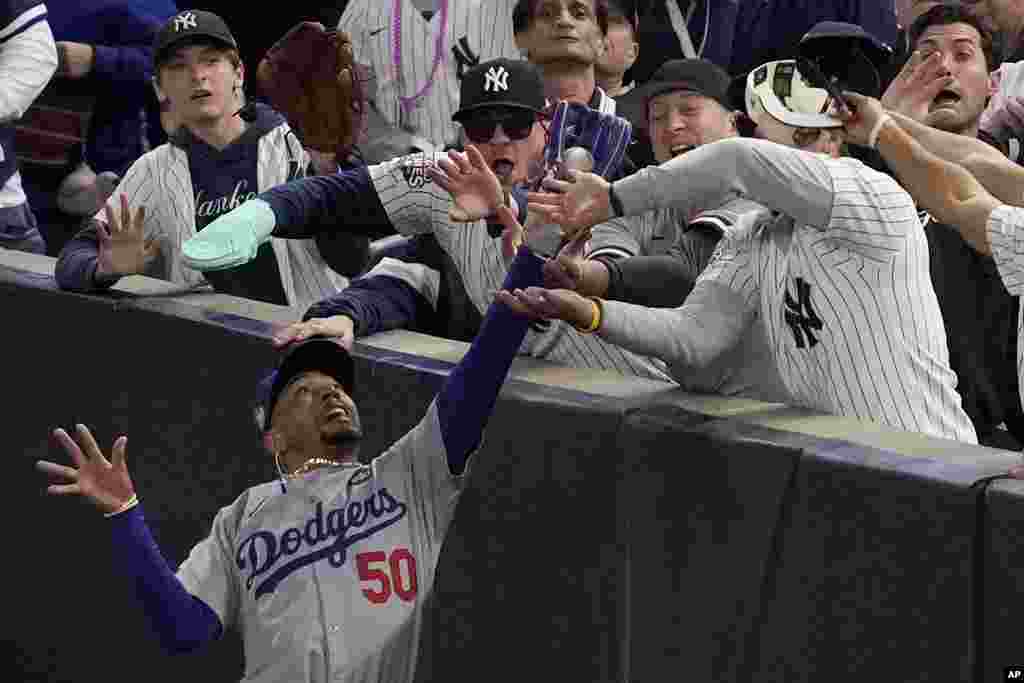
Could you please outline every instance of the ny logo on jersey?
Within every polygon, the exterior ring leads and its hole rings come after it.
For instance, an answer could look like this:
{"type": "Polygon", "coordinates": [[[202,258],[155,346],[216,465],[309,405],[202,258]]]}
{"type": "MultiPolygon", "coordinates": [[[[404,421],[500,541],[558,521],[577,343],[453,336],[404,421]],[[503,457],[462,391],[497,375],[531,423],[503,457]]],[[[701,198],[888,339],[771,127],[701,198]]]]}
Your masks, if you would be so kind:
{"type": "Polygon", "coordinates": [[[410,188],[417,189],[426,184],[430,179],[426,172],[426,170],[430,162],[424,159],[411,159],[402,164],[401,168],[403,176],[410,188]]]}
{"type": "Polygon", "coordinates": [[[472,51],[466,36],[462,36],[457,43],[451,48],[456,61],[456,75],[459,80],[462,79],[466,70],[480,63],[480,57],[472,51]]]}
{"type": "Polygon", "coordinates": [[[192,12],[186,12],[179,15],[174,18],[174,30],[177,32],[191,28],[197,28],[197,22],[196,15],[192,12]]]}
{"type": "Polygon", "coordinates": [[[792,331],[797,348],[813,347],[820,342],[813,332],[823,330],[823,323],[817,315],[811,302],[811,286],[802,278],[795,278],[797,290],[797,301],[794,301],[788,290],[785,291],[784,301],[786,309],[784,313],[785,321],[792,331]]]}
{"type": "Polygon", "coordinates": [[[506,91],[509,89],[508,82],[508,73],[503,66],[496,67],[490,67],[485,75],[484,92],[493,92],[506,91]]]}

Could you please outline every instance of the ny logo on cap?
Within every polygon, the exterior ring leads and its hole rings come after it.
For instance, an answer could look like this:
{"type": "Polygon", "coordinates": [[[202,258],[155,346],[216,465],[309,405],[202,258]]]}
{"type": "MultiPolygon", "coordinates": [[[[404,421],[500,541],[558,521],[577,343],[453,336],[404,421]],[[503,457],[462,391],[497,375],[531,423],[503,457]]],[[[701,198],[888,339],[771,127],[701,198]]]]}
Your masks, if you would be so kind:
{"type": "Polygon", "coordinates": [[[186,12],[174,18],[174,29],[176,32],[197,27],[197,22],[195,14],[192,12],[186,12]]]}
{"type": "Polygon", "coordinates": [[[507,91],[509,87],[508,84],[508,73],[504,67],[490,67],[485,75],[484,92],[490,92],[507,91]]]}

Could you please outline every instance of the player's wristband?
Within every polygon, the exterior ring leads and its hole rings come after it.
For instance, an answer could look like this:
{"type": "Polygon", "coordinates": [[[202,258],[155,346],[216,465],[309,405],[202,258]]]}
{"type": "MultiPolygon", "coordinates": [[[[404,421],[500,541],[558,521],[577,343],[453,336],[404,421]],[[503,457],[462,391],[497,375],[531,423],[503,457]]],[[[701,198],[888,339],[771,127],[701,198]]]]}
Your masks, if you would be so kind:
{"type": "Polygon", "coordinates": [[[139,501],[137,495],[133,494],[130,499],[116,510],[108,513],[104,513],[104,518],[110,518],[121,514],[133,508],[139,504],[139,501]]]}
{"type": "Polygon", "coordinates": [[[590,324],[586,327],[573,326],[581,333],[589,334],[598,330],[601,326],[603,315],[603,310],[599,298],[590,296],[592,297],[587,297],[592,306],[592,318],[590,324]]]}
{"type": "Polygon", "coordinates": [[[621,201],[616,194],[614,188],[614,183],[609,183],[609,188],[608,192],[609,196],[609,203],[615,217],[624,217],[624,208],[621,201]]]}
{"type": "Polygon", "coordinates": [[[888,122],[892,120],[892,118],[888,113],[884,113],[876,123],[869,134],[867,142],[869,148],[877,150],[877,145],[879,136],[884,125],[888,122]]]}

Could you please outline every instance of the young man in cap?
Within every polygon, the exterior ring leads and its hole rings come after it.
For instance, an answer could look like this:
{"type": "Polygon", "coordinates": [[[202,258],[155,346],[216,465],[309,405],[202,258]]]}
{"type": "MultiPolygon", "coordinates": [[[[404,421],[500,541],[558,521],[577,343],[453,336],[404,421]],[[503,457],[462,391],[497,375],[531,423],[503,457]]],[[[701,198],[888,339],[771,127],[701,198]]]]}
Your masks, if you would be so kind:
{"type": "MultiPolygon", "coordinates": [[[[270,235],[307,235],[324,232],[379,230],[434,237],[454,263],[471,302],[482,314],[505,275],[507,265],[501,233],[488,230],[486,216],[510,201],[511,189],[536,173],[545,148],[546,103],[540,69],[525,61],[500,59],[480,64],[466,72],[461,85],[461,106],[455,116],[475,149],[470,157],[455,154],[467,174],[472,166],[485,166],[499,179],[492,193],[474,206],[456,206],[447,190],[433,181],[436,161],[447,161],[447,155],[412,155],[381,164],[350,170],[336,175],[302,179],[264,193],[255,200],[229,213],[183,247],[190,265],[206,271],[249,261],[253,251],[270,235]]],[[[571,329],[568,325],[559,324],[530,332],[522,352],[579,367],[610,370],[662,380],[669,378],[660,362],[639,357],[571,329]]],[[[430,273],[404,276],[392,271],[417,290],[429,289],[436,303],[438,276],[430,273]]]]}
{"type": "Polygon", "coordinates": [[[144,274],[192,287],[210,284],[218,291],[247,298],[303,308],[342,289],[348,280],[330,268],[313,240],[277,240],[261,246],[254,260],[242,267],[207,276],[188,267],[182,259],[181,244],[219,216],[270,188],[306,173],[310,158],[281,115],[259,103],[244,108],[244,71],[233,35],[218,15],[200,10],[186,10],[172,17],[157,35],[154,48],[155,86],[159,99],[167,100],[179,126],[168,142],[142,156],[130,167],[106,205],[60,253],[55,274],[60,287],[82,291],[104,290],[126,275],[144,274]]]}
{"type": "Polygon", "coordinates": [[[825,412],[882,423],[895,428],[974,443],[977,436],[955,390],[956,377],[949,366],[945,332],[929,273],[928,250],[912,198],[891,178],[840,154],[842,120],[826,113],[837,107],[825,90],[811,86],[790,60],[761,65],[747,77],[746,104],[761,141],[739,138],[715,142],[613,183],[582,173],[573,174],[575,182],[549,181],[551,188],[564,194],[532,193],[530,209],[575,230],[621,215],[633,215],[670,206],[686,212],[732,189],[778,213],[773,217],[726,236],[681,308],[658,309],[583,297],[565,290],[528,290],[517,297],[524,310],[594,328],[599,336],[635,351],[666,359],[676,368],[703,367],[739,342],[756,319],[762,319],[778,370],[793,403],[825,412]]]}
{"type": "MultiPolygon", "coordinates": [[[[479,337],[451,373],[419,424],[385,452],[362,465],[357,456],[364,429],[353,397],[353,362],[344,349],[330,340],[315,339],[296,346],[285,356],[269,386],[264,423],[280,480],[252,487],[216,515],[209,536],[195,547],[176,573],[167,564],[149,530],[125,461],[126,436],[116,439],[108,462],[85,426],[77,425],[77,443],[61,428],[54,435],[72,460],[72,467],[41,460],[37,467],[60,481],[49,487],[50,494],[84,496],[107,516],[116,566],[134,591],[166,652],[192,652],[236,627],[242,635],[247,682],[351,681],[392,683],[413,682],[424,603],[431,590],[439,555],[470,465],[512,361],[525,334],[528,320],[497,302],[490,306],[479,337]]],[[[524,246],[511,265],[505,287],[516,288],[540,282],[542,261],[524,246]]],[[[498,217],[508,229],[518,228],[509,209],[502,209],[498,217]]]]}

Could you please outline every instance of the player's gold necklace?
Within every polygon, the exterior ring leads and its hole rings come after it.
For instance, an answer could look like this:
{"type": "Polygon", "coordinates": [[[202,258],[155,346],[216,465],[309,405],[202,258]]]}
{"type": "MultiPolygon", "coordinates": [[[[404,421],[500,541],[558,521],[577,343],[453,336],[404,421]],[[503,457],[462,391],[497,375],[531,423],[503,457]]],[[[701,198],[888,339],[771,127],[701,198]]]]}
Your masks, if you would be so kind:
{"type": "Polygon", "coordinates": [[[321,457],[314,457],[309,459],[290,473],[288,477],[296,477],[324,466],[329,467],[342,467],[352,463],[341,462],[321,457]]]}

